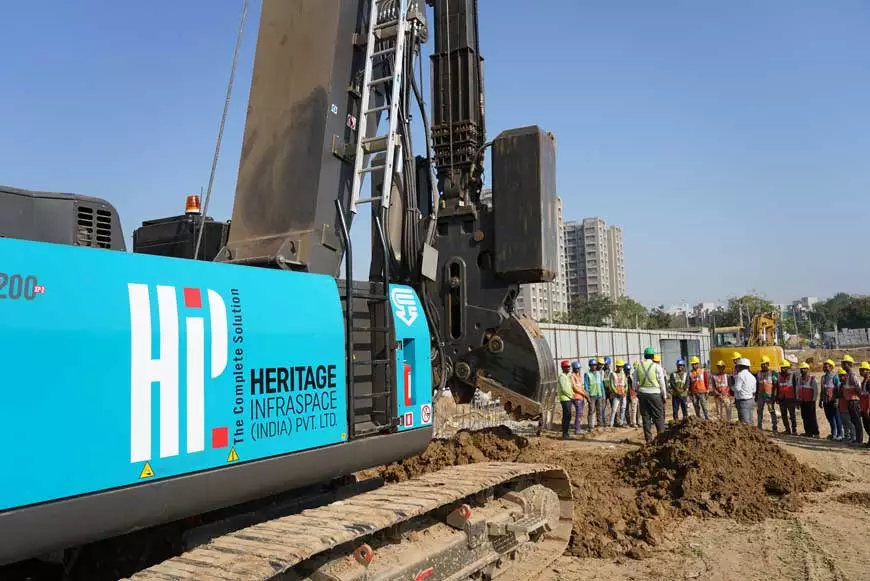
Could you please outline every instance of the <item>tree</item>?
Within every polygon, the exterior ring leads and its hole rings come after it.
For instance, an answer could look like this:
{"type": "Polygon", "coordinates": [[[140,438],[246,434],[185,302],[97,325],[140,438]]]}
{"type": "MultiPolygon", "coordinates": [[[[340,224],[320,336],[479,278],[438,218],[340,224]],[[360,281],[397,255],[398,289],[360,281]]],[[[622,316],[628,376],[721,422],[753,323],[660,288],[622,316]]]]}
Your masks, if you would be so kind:
{"type": "Polygon", "coordinates": [[[649,312],[646,307],[634,300],[626,296],[618,298],[614,305],[613,326],[621,328],[647,328],[649,316],[649,312]]]}
{"type": "Polygon", "coordinates": [[[601,327],[608,326],[614,314],[615,306],[613,302],[607,296],[595,296],[588,299],[579,298],[574,301],[569,308],[568,312],[559,317],[559,323],[601,327]]]}
{"type": "Polygon", "coordinates": [[[651,310],[648,318],[647,327],[649,329],[668,329],[675,325],[677,318],[663,310],[663,305],[651,310]]]}

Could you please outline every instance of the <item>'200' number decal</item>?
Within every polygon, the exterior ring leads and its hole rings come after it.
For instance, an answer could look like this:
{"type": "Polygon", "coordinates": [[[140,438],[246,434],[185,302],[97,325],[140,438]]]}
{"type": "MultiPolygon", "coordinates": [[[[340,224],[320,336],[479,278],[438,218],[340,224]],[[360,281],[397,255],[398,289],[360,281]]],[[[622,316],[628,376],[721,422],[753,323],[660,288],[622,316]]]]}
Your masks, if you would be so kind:
{"type": "Polygon", "coordinates": [[[26,300],[32,300],[38,295],[44,293],[45,287],[39,284],[36,278],[31,275],[25,276],[18,274],[9,274],[0,272],[0,300],[5,299],[17,300],[22,298],[26,300]]]}

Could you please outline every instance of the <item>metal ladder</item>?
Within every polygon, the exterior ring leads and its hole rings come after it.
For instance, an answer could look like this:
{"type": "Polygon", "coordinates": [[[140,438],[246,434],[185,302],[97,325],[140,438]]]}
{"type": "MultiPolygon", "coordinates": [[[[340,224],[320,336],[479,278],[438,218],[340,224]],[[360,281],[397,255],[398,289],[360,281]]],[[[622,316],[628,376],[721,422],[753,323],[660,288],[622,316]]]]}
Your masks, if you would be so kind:
{"type": "Polygon", "coordinates": [[[394,160],[402,158],[401,145],[397,135],[400,90],[403,82],[402,73],[406,40],[405,35],[407,24],[407,0],[372,0],[369,20],[359,119],[357,125],[357,139],[354,161],[355,166],[351,196],[350,212],[357,214],[357,205],[379,201],[384,208],[389,208],[394,160]],[[365,175],[380,170],[384,172],[381,195],[368,198],[359,198],[365,175]],[[366,138],[370,117],[387,111],[389,126],[387,134],[366,138]],[[372,94],[388,86],[392,89],[389,104],[371,107],[372,94]],[[388,64],[392,55],[392,75],[372,79],[376,63],[388,64]],[[380,152],[385,152],[386,159],[383,164],[371,165],[364,159],[380,152]]]}

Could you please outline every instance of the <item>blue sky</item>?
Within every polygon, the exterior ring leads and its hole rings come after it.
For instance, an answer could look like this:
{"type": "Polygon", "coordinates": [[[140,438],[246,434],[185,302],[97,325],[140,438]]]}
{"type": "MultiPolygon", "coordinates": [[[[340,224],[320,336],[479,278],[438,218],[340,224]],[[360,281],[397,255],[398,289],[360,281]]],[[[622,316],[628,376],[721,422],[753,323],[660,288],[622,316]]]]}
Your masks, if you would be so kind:
{"type": "MultiPolygon", "coordinates": [[[[647,304],[723,299],[752,290],[782,302],[800,296],[828,296],[837,291],[866,292],[870,283],[867,218],[870,199],[870,2],[859,0],[550,0],[531,5],[525,0],[480,0],[489,137],[507,128],[536,123],[557,136],[558,186],[568,220],[597,215],[624,228],[629,295],[647,304]]],[[[32,0],[0,3],[4,33],[0,39],[0,183],[20,187],[81,193],[108,198],[118,207],[128,239],[142,220],[179,213],[186,194],[207,185],[242,0],[155,0],[144,4],[103,0],[32,0]]],[[[210,212],[221,220],[230,217],[261,2],[253,0],[210,212]]],[[[354,228],[357,249],[367,242],[367,228],[354,228]]]]}

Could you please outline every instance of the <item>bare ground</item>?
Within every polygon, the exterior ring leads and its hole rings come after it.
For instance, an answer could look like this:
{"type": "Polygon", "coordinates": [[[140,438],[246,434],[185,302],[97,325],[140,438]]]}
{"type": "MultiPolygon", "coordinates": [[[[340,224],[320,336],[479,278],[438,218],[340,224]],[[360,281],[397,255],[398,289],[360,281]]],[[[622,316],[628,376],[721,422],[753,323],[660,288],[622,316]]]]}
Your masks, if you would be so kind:
{"type": "MultiPolygon", "coordinates": [[[[650,547],[647,558],[633,559],[626,556],[606,558],[563,556],[539,581],[595,580],[690,579],[719,580],[870,580],[870,482],[870,450],[847,447],[833,442],[781,436],[771,439],[805,465],[832,475],[836,478],[824,492],[804,493],[802,506],[781,518],[770,518],[757,522],[738,522],[731,518],[709,518],[694,516],[672,520],[656,546],[650,547]]],[[[566,456],[595,454],[617,442],[627,441],[639,446],[643,440],[639,430],[615,428],[595,435],[595,440],[558,442],[566,456]]]]}

